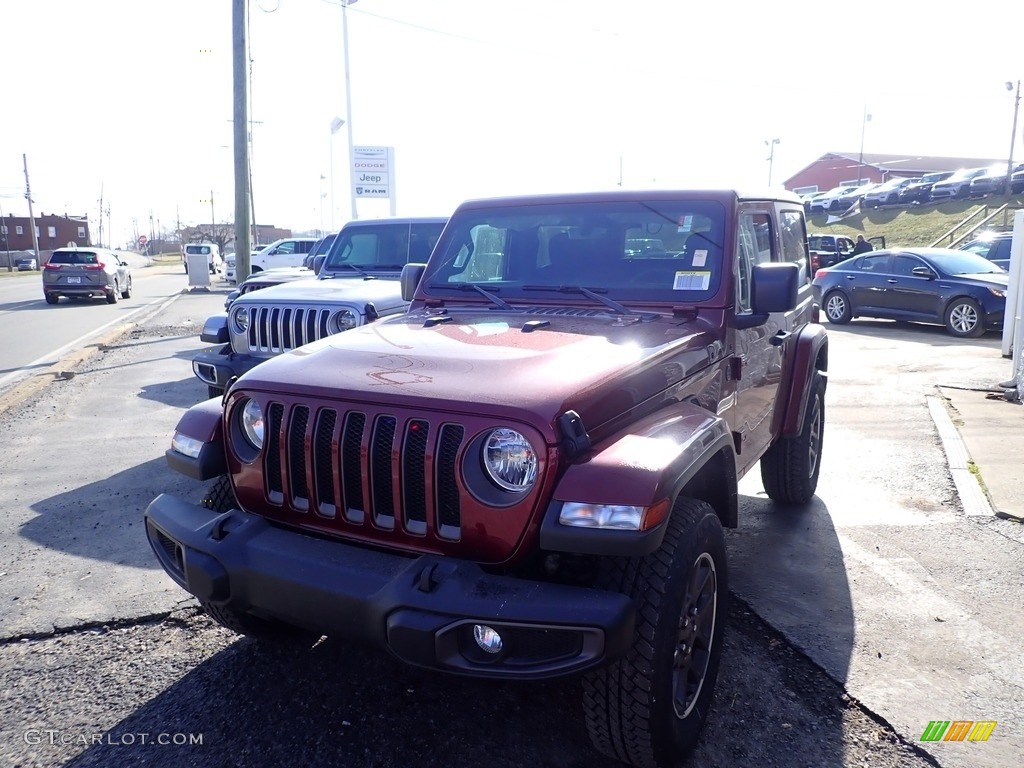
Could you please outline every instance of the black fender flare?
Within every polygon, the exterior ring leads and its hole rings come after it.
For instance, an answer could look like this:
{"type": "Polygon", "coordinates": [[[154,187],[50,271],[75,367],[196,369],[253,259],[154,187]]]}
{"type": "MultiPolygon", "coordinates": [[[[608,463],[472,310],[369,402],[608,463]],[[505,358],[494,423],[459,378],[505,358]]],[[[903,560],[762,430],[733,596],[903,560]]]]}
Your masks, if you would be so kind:
{"type": "MultiPolygon", "coordinates": [[[[827,334],[823,326],[812,323],[804,326],[799,332],[793,344],[794,349],[788,375],[783,382],[784,412],[776,416],[776,425],[781,425],[781,435],[789,437],[800,434],[803,427],[803,421],[815,376],[821,376],[827,384],[828,346],[827,334]]],[[[774,433],[780,434],[777,428],[774,433]]]]}
{"type": "Polygon", "coordinates": [[[728,424],[718,415],[693,403],[683,402],[666,407],[596,445],[586,456],[570,465],[557,483],[541,523],[539,542],[543,550],[619,556],[641,556],[657,549],[663,539],[672,504],[682,492],[709,501],[727,526],[735,527],[738,508],[735,446],[728,424]],[[564,502],[570,502],[651,507],[663,503],[668,504],[668,512],[646,531],[612,530],[562,525],[558,520],[564,502]]]}
{"type": "Polygon", "coordinates": [[[175,428],[175,436],[179,435],[198,441],[201,445],[198,456],[193,457],[180,452],[172,446],[164,454],[170,468],[193,479],[205,481],[224,474],[227,470],[222,417],[223,410],[221,397],[210,399],[192,406],[183,414],[175,428]]]}

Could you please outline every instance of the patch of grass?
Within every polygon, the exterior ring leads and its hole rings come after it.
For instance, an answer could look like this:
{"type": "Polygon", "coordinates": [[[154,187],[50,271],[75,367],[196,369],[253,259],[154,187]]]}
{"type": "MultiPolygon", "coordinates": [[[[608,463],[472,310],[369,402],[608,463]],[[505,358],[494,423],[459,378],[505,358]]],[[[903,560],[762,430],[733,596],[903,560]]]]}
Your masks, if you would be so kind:
{"type": "MultiPolygon", "coordinates": [[[[952,201],[934,205],[930,204],[907,207],[876,209],[867,209],[860,214],[829,225],[825,214],[816,214],[808,220],[808,232],[830,233],[855,238],[859,233],[868,238],[881,235],[885,237],[887,247],[898,246],[929,246],[973,214],[978,213],[969,223],[955,232],[954,237],[965,235],[989,214],[993,213],[1003,204],[1008,202],[1011,208],[1024,208],[1024,196],[1015,196],[1009,199],[1005,197],[994,197],[976,201],[966,200],[952,201]]],[[[981,227],[982,230],[999,229],[1012,226],[1013,210],[997,216],[981,227]]]]}
{"type": "Polygon", "coordinates": [[[967,465],[968,470],[975,478],[986,497],[989,497],[989,492],[981,474],[980,468],[978,466],[973,460],[968,460],[967,465]]]}

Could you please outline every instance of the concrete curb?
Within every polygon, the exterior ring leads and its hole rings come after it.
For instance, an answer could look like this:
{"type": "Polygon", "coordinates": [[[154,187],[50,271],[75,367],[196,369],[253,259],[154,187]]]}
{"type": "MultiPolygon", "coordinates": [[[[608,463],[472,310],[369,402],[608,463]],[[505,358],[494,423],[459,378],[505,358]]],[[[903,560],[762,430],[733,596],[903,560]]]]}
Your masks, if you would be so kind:
{"type": "Polygon", "coordinates": [[[926,396],[928,408],[937,429],[947,459],[947,463],[965,513],[969,516],[994,516],[994,511],[985,492],[971,468],[972,462],[968,451],[957,429],[949,415],[946,402],[941,396],[926,396]]]}

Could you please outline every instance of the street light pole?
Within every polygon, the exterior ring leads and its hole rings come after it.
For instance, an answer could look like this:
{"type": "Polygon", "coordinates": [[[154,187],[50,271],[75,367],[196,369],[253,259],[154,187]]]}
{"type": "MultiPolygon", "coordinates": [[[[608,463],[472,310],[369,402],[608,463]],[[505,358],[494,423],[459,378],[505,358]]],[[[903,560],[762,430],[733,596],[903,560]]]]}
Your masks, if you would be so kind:
{"type": "Polygon", "coordinates": [[[775,138],[770,141],[765,140],[764,144],[770,148],[770,155],[767,159],[769,163],[768,180],[768,186],[771,187],[773,166],[774,151],[775,145],[780,144],[780,139],[775,138]]]}
{"type": "Polygon", "coordinates": [[[330,184],[331,214],[330,219],[332,232],[335,228],[334,170],[333,153],[333,138],[340,128],[345,125],[346,121],[337,116],[332,119],[330,126],[331,134],[329,148],[330,184]]]}
{"type": "MultiPolygon", "coordinates": [[[[1011,137],[1010,151],[1008,160],[1004,191],[1008,197],[1011,193],[1010,187],[1013,163],[1013,158],[1020,100],[1020,79],[1016,83],[1016,89],[1011,137]]],[[[1007,91],[1012,91],[1015,87],[1010,80],[1005,83],[1007,91]]]]}
{"type": "Polygon", "coordinates": [[[866,106],[865,104],[862,121],[862,131],[858,169],[857,187],[861,186],[863,165],[864,147],[866,128],[866,124],[871,121],[872,115],[866,112],[866,106]]]}
{"type": "Polygon", "coordinates": [[[353,132],[349,62],[348,32],[347,23],[347,7],[358,0],[341,0],[343,20],[343,41],[344,71],[346,102],[346,113],[348,148],[347,158],[350,186],[349,190],[351,202],[351,218],[354,220],[358,219],[355,189],[355,171],[353,165],[353,132]]]}

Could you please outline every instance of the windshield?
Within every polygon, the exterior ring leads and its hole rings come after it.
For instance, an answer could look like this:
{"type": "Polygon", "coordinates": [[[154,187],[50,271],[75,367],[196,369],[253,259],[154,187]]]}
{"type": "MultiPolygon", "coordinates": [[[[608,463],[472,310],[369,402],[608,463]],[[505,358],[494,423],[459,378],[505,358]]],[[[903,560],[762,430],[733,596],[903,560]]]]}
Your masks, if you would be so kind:
{"type": "Polygon", "coordinates": [[[448,298],[468,285],[481,285],[505,299],[536,300],[560,294],[590,297],[581,288],[614,300],[642,300],[679,303],[705,300],[716,293],[722,279],[725,211],[720,203],[709,201],[633,201],[565,203],[465,210],[452,219],[440,252],[433,258],[421,284],[426,294],[448,298]]]}
{"type": "Polygon", "coordinates": [[[339,271],[354,268],[400,271],[407,262],[426,262],[444,227],[444,223],[439,222],[413,223],[386,223],[355,227],[339,232],[325,261],[324,270],[334,270],[339,271]]]}

